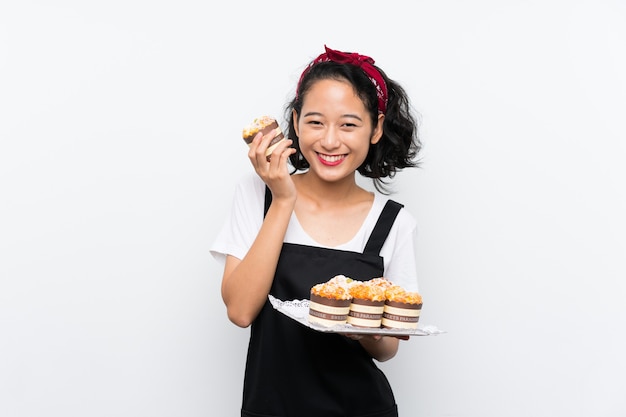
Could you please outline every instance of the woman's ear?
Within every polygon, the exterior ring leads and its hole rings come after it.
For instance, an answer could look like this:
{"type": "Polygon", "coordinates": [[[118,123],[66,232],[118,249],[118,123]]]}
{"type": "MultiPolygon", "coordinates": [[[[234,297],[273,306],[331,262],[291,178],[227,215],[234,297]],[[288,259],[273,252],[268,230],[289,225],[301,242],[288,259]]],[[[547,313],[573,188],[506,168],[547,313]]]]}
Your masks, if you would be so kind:
{"type": "Polygon", "coordinates": [[[381,138],[383,133],[383,129],[384,119],[385,118],[384,114],[379,114],[378,117],[377,124],[374,129],[372,135],[370,142],[372,144],[376,144],[381,138]]]}
{"type": "Polygon", "coordinates": [[[294,132],[298,138],[300,136],[299,134],[298,127],[299,129],[298,122],[298,115],[295,109],[293,110],[292,111],[292,115],[294,130],[294,132]]]}

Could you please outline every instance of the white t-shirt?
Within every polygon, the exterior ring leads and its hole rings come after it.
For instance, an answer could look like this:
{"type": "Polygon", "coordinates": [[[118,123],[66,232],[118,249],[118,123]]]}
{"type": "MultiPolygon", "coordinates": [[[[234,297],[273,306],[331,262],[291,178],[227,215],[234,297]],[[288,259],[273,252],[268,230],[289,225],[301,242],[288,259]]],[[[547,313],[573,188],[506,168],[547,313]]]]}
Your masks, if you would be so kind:
{"type": "MultiPolygon", "coordinates": [[[[224,266],[226,255],[231,255],[239,259],[243,259],[260,230],[264,216],[265,183],[254,172],[242,178],[236,187],[230,213],[209,252],[224,266]]],[[[418,291],[415,255],[415,244],[417,229],[416,221],[406,209],[401,209],[379,254],[384,260],[384,277],[410,291],[418,291]]],[[[288,243],[342,250],[362,253],[369,237],[388,198],[375,192],[375,198],[371,209],[360,229],[350,241],[334,247],[322,245],[311,238],[300,225],[296,215],[293,212],[283,241],[288,243]]]]}

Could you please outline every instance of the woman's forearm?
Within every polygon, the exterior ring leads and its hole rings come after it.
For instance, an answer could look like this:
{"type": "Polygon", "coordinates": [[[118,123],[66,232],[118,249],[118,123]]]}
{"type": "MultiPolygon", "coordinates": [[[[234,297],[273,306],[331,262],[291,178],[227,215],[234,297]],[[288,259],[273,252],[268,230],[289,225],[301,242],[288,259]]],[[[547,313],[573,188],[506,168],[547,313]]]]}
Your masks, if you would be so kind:
{"type": "Polygon", "coordinates": [[[288,201],[274,201],[270,207],[256,239],[243,259],[239,260],[230,256],[227,259],[222,282],[222,297],[227,309],[228,318],[235,324],[241,327],[248,327],[256,317],[263,306],[266,300],[272,284],[284,237],[293,209],[293,203],[288,201]]]}
{"type": "Polygon", "coordinates": [[[371,337],[364,337],[359,340],[363,348],[375,359],[380,362],[383,362],[392,359],[397,353],[399,346],[399,338],[383,336],[378,339],[371,337]]]}

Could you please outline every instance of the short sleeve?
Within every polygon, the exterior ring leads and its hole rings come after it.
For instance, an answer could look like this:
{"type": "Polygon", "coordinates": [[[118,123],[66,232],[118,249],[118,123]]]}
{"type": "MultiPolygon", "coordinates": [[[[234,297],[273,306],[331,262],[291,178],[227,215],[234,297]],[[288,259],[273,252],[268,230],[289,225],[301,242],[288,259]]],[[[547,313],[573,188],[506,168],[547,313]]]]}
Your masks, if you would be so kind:
{"type": "Polygon", "coordinates": [[[416,262],[416,248],[415,244],[417,236],[417,224],[414,218],[408,213],[406,209],[401,209],[389,234],[381,250],[381,255],[385,260],[385,277],[409,291],[418,291],[418,284],[416,262]]]}
{"type": "Polygon", "coordinates": [[[257,175],[251,174],[243,177],[236,186],[234,193],[230,211],[216,238],[210,248],[211,255],[219,262],[224,264],[227,255],[231,255],[239,259],[243,258],[247,253],[262,226],[264,210],[264,200],[265,184],[257,175]]]}

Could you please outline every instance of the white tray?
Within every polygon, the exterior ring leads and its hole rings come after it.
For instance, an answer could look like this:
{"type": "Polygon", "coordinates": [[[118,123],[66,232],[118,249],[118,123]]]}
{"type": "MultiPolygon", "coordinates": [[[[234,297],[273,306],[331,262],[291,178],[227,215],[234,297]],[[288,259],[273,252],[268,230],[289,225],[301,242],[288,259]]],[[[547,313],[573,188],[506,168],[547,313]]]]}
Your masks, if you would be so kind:
{"type": "Polygon", "coordinates": [[[268,294],[269,300],[274,308],[283,314],[300,323],[310,328],[321,332],[336,333],[359,334],[373,334],[403,336],[426,336],[437,335],[445,332],[432,325],[420,326],[416,329],[399,329],[377,328],[366,328],[356,327],[350,324],[340,324],[330,327],[323,326],[316,323],[310,323],[308,320],[309,300],[296,300],[282,301],[268,294]]]}

